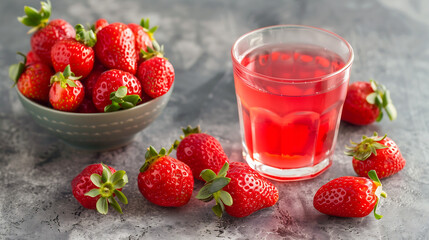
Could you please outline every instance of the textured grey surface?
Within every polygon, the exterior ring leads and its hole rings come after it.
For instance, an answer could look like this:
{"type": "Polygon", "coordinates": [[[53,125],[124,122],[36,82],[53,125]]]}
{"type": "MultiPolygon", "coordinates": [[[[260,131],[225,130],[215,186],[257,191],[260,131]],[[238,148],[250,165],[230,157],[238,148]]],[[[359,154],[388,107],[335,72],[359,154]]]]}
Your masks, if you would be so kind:
{"type": "Polygon", "coordinates": [[[102,16],[110,21],[139,22],[141,17],[150,17],[152,24],[161,25],[156,35],[159,42],[165,44],[166,53],[176,69],[176,82],[173,95],[165,110],[155,122],[137,136],[130,145],[113,151],[92,153],[75,149],[65,144],[38,127],[21,106],[7,76],[7,67],[16,61],[15,51],[29,51],[29,36],[25,34],[28,29],[16,21],[16,17],[23,15],[24,4],[39,7],[39,1],[7,1],[0,2],[0,54],[0,93],[0,239],[92,239],[96,238],[115,239],[283,239],[427,239],[429,234],[429,179],[427,162],[429,153],[429,91],[429,3],[425,0],[382,0],[340,1],[332,0],[310,1],[205,1],[191,0],[169,1],[83,1],[53,1],[53,18],[63,18],[73,24],[92,22],[102,16]],[[280,201],[274,206],[242,219],[235,219],[227,216],[220,220],[213,215],[209,206],[194,199],[183,208],[162,208],[149,203],[140,194],[135,180],[147,146],[151,144],[158,148],[170,143],[180,135],[180,126],[200,124],[204,130],[218,138],[232,161],[241,161],[240,137],[230,58],[230,47],[235,39],[249,30],[273,24],[303,24],[326,28],[346,38],[354,48],[356,56],[351,75],[351,82],[373,78],[390,87],[400,117],[394,122],[384,121],[364,127],[355,127],[342,122],[332,168],[313,180],[288,183],[275,183],[280,192],[280,201]],[[350,159],[342,154],[343,147],[351,139],[358,140],[362,134],[370,134],[374,131],[386,133],[397,142],[408,163],[403,171],[383,181],[388,198],[382,200],[379,212],[385,215],[379,222],[371,216],[358,219],[337,218],[320,214],[312,207],[312,197],[320,186],[333,178],[354,174],[350,159]],[[106,217],[80,206],[71,193],[70,182],[86,165],[101,161],[127,171],[131,182],[123,190],[130,202],[124,209],[123,216],[111,211],[106,217]]]}

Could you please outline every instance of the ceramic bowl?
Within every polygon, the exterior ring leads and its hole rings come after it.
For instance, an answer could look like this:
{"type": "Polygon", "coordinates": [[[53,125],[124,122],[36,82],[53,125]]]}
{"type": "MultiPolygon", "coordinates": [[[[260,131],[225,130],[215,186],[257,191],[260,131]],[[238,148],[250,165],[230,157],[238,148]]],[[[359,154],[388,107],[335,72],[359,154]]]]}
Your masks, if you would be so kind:
{"type": "Polygon", "coordinates": [[[106,113],[74,113],[55,110],[39,104],[25,97],[16,89],[18,96],[23,106],[36,122],[39,125],[54,135],[71,145],[80,148],[97,151],[114,149],[125,145],[131,142],[137,133],[144,129],[158,117],[165,107],[172,93],[173,87],[167,93],[159,97],[130,109],[106,113]]]}

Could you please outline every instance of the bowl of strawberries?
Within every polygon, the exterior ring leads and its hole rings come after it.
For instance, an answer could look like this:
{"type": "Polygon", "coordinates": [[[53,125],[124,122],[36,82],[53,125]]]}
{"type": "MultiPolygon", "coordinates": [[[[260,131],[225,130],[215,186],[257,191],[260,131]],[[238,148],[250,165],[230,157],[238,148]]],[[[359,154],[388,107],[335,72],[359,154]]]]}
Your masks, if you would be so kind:
{"type": "Polygon", "coordinates": [[[140,24],[109,23],[104,19],[99,19],[89,30],[79,23],[74,27],[62,19],[48,20],[51,13],[50,1],[42,3],[39,11],[29,7],[24,8],[26,15],[17,19],[24,24],[31,27],[31,50],[26,54],[19,53],[24,59],[20,62],[9,67],[9,76],[15,83],[18,97],[24,107],[39,125],[67,143],[77,147],[95,150],[105,150],[119,147],[131,142],[135,135],[155,120],[165,107],[172,93],[175,74],[173,66],[163,54],[163,47],[156,42],[153,35],[157,27],[149,28],[149,19],[142,19],[140,24]]]}

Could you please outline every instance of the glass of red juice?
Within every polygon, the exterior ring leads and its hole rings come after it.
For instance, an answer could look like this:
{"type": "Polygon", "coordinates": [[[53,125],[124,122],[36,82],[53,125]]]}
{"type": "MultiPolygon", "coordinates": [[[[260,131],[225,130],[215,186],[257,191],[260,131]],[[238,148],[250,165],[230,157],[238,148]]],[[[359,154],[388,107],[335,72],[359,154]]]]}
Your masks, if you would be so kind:
{"type": "Polygon", "coordinates": [[[312,178],[322,173],[332,165],[332,159],[339,127],[342,108],[346,96],[352,62],[354,57],[352,48],[348,42],[338,35],[323,29],[308,26],[290,25],[279,25],[258,29],[241,36],[234,44],[231,51],[232,57],[235,87],[237,99],[243,148],[243,155],[249,165],[264,176],[279,181],[294,181],[312,178]]]}

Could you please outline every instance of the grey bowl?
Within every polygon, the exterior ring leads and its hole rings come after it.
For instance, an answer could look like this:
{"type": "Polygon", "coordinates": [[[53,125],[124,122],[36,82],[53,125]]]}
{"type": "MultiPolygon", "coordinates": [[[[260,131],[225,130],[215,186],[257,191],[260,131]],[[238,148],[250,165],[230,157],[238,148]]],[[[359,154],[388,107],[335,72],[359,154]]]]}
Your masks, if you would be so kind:
{"type": "Polygon", "coordinates": [[[85,149],[98,151],[114,149],[125,145],[131,142],[137,133],[144,129],[156,119],[165,107],[170,97],[173,90],[173,85],[170,90],[164,95],[130,109],[107,113],[77,113],[63,112],[46,107],[26,98],[17,89],[16,91],[23,106],[36,122],[39,125],[67,143],[76,147],[85,149]]]}

